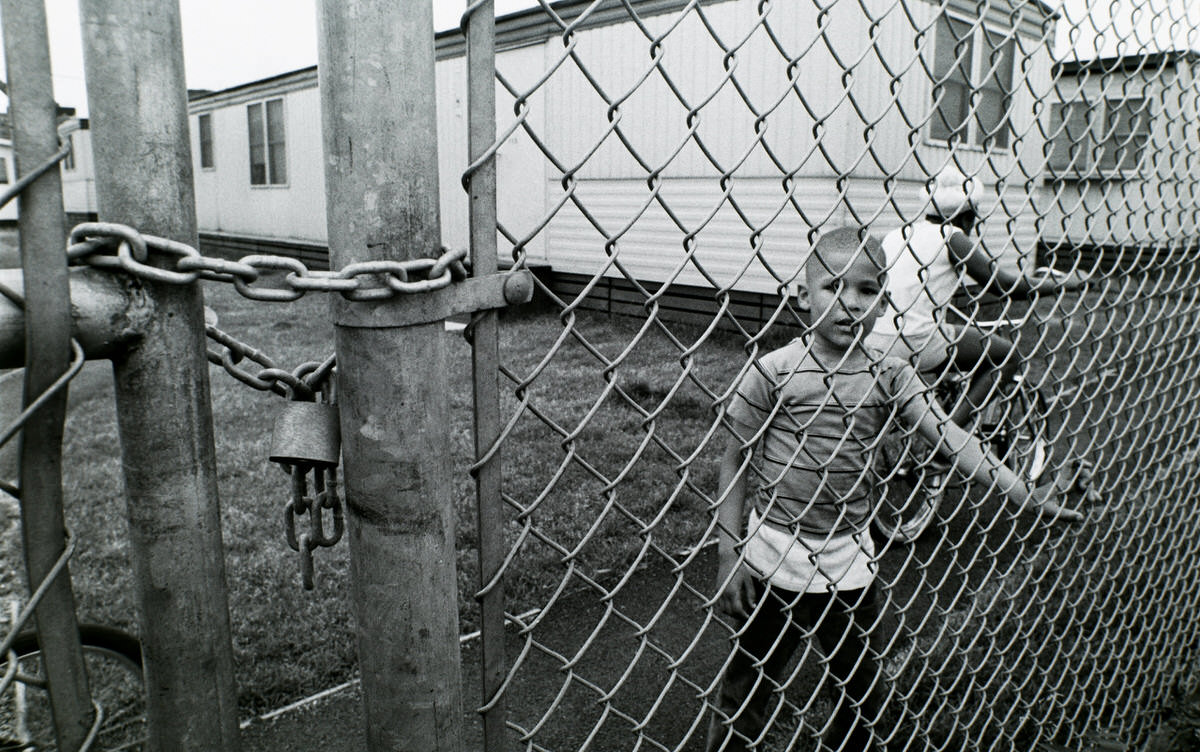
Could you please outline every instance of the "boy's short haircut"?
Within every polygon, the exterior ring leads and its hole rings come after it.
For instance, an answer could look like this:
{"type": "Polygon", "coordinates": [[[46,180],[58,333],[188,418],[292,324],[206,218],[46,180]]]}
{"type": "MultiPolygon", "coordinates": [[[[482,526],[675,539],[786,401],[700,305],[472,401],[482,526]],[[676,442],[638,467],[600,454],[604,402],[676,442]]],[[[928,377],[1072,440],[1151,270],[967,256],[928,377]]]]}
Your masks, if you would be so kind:
{"type": "Polygon", "coordinates": [[[829,271],[835,273],[841,270],[847,261],[854,259],[857,254],[864,254],[878,270],[881,277],[886,276],[887,268],[886,256],[879,241],[864,226],[842,226],[821,234],[811,251],[806,263],[820,263],[829,271]],[[832,259],[839,254],[845,254],[843,263],[835,263],[832,259]]]}

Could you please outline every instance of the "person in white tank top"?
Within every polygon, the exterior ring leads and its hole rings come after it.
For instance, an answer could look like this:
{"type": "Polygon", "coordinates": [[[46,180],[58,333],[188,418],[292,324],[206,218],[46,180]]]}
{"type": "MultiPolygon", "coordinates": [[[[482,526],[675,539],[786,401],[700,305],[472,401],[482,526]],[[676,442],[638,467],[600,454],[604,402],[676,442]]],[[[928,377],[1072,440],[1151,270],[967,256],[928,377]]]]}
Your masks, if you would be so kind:
{"type": "Polygon", "coordinates": [[[974,407],[983,404],[996,381],[1013,376],[1020,363],[1012,354],[1013,343],[1000,335],[946,322],[946,310],[956,292],[970,280],[1012,297],[1079,289],[1087,280],[1080,276],[1029,276],[1002,265],[981,245],[968,237],[981,220],[976,209],[983,190],[980,182],[951,166],[942,170],[926,190],[927,213],[924,218],[891,231],[882,242],[888,265],[888,307],[865,342],[885,355],[908,359],[921,373],[938,373],[952,361],[956,369],[971,375],[967,397],[950,416],[957,423],[967,426],[974,407]]]}

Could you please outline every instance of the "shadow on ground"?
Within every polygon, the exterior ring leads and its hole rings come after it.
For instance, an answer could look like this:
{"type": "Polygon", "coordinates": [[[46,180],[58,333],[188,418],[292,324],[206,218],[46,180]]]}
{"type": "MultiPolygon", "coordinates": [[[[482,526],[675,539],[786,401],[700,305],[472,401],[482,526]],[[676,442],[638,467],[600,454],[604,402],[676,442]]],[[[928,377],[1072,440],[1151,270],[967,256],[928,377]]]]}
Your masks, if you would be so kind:
{"type": "MultiPolygon", "coordinates": [[[[689,752],[702,749],[706,725],[702,695],[714,682],[729,651],[728,628],[708,618],[700,594],[710,590],[717,557],[710,546],[679,577],[665,564],[639,569],[607,603],[590,591],[572,594],[555,603],[533,630],[537,644],[512,631],[507,642],[508,661],[522,663],[505,695],[510,720],[529,732],[527,740],[510,731],[511,748],[523,748],[530,742],[544,750],[602,750],[667,749],[689,752]]],[[[323,699],[271,719],[253,721],[243,732],[243,750],[254,752],[300,749],[355,750],[365,749],[359,687],[356,683],[323,699]]],[[[952,572],[936,564],[935,540],[887,552],[883,576],[895,581],[883,596],[891,603],[905,603],[910,617],[935,605],[920,583],[929,578],[940,579],[944,588],[966,576],[966,571],[952,572]],[[911,567],[911,560],[928,557],[935,560],[922,568],[911,567]]],[[[482,723],[473,709],[480,704],[478,641],[463,647],[464,704],[463,725],[466,749],[482,749],[482,723]]],[[[799,674],[788,694],[796,706],[806,704],[817,682],[815,671],[799,674]]],[[[893,611],[883,629],[889,633],[905,629],[893,611]]],[[[781,733],[790,737],[798,719],[783,719],[781,733]]],[[[824,716],[828,704],[823,700],[815,704],[815,714],[824,716]]]]}

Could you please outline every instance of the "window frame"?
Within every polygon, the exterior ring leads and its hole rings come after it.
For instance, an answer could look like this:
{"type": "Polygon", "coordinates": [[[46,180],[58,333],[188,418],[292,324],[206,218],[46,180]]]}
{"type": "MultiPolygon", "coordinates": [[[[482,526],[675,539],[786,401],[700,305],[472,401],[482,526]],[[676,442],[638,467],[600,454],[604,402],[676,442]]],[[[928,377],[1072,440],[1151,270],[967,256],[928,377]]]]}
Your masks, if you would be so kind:
{"type": "Polygon", "coordinates": [[[216,170],[215,153],[213,149],[212,112],[197,114],[198,162],[201,170],[216,170]]]}
{"type": "Polygon", "coordinates": [[[1139,166],[1153,137],[1153,99],[1147,95],[1131,96],[1103,96],[1092,103],[1083,93],[1074,98],[1053,103],[1049,111],[1050,125],[1048,133],[1053,136],[1048,142],[1053,150],[1067,132],[1061,114],[1064,108],[1084,111],[1083,129],[1078,135],[1087,149],[1070,152],[1063,158],[1057,158],[1053,152],[1047,155],[1046,168],[1054,177],[1061,179],[1082,179],[1129,178],[1140,174],[1139,166]],[[1113,120],[1122,112],[1129,112],[1128,128],[1123,128],[1113,120]]]}
{"type": "Polygon", "coordinates": [[[1103,138],[1097,141],[1104,149],[1098,161],[1098,168],[1106,173],[1123,175],[1137,172],[1152,134],[1151,129],[1153,118],[1150,97],[1144,96],[1104,98],[1103,138]],[[1128,112],[1127,130],[1121,130],[1121,121],[1116,119],[1128,112]],[[1130,145],[1136,142],[1136,146],[1130,159],[1130,145]],[[1139,124],[1144,130],[1138,130],[1139,124]]]}
{"type": "Polygon", "coordinates": [[[1016,31],[945,9],[937,17],[931,27],[933,42],[929,69],[934,77],[930,91],[931,115],[924,131],[926,143],[941,148],[960,148],[991,152],[1012,152],[1016,133],[1012,121],[1018,58],[1016,31]],[[961,109],[965,117],[955,126],[942,117],[947,83],[963,89],[961,109]],[[981,118],[983,98],[999,94],[1001,128],[990,134],[985,133],[981,118]],[[991,56],[997,52],[1002,56],[1009,56],[1007,90],[999,82],[991,86],[993,78],[983,78],[985,72],[992,69],[991,56]],[[942,74],[938,72],[942,30],[947,27],[955,41],[952,68],[942,74]],[[957,48],[964,43],[969,45],[969,59],[958,62],[957,48]],[[969,37],[958,39],[954,32],[955,24],[968,27],[969,37]],[[979,100],[973,110],[969,105],[973,92],[979,100]],[[955,70],[965,71],[962,77],[954,75],[955,70]],[[965,133],[961,132],[965,122],[965,133]]]}
{"type": "Polygon", "coordinates": [[[246,104],[250,186],[254,188],[279,188],[289,186],[287,150],[286,111],[283,97],[274,97],[246,104]],[[256,182],[256,166],[262,166],[262,180],[256,182]],[[256,162],[256,156],[261,156],[261,162],[256,162]]]}
{"type": "Polygon", "coordinates": [[[1094,107],[1086,98],[1082,98],[1051,103],[1049,111],[1050,124],[1048,144],[1051,148],[1051,153],[1047,155],[1047,167],[1056,174],[1069,172],[1080,173],[1086,172],[1092,162],[1092,155],[1095,144],[1092,138],[1094,107]],[[1056,154],[1060,143],[1066,146],[1066,154],[1056,154]],[[1064,111],[1070,114],[1063,116],[1064,111]]]}
{"type": "Polygon", "coordinates": [[[9,160],[7,155],[0,155],[0,185],[7,185],[10,183],[9,170],[8,164],[9,160]]]}

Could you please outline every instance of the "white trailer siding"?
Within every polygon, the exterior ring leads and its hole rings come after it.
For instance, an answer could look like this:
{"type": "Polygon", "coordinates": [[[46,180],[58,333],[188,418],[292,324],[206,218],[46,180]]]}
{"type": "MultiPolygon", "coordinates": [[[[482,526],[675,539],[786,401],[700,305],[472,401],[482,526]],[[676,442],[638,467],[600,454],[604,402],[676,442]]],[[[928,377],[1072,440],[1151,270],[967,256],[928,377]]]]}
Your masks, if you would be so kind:
{"type": "Polygon", "coordinates": [[[461,176],[468,166],[467,139],[467,108],[465,60],[461,57],[438,61],[435,67],[438,122],[439,201],[443,243],[451,247],[465,247],[469,246],[468,197],[456,176],[461,176]]]}
{"type": "MultiPolygon", "coordinates": [[[[58,127],[59,139],[71,142],[72,154],[60,164],[60,172],[64,211],[73,221],[94,217],[96,213],[96,202],[92,156],[91,133],[85,120],[73,118],[62,121],[58,127]]],[[[0,160],[3,160],[4,182],[0,188],[9,188],[18,177],[13,145],[9,139],[0,140],[0,160]]],[[[19,196],[0,209],[0,222],[16,222],[19,216],[19,196]]]]}
{"type": "MultiPolygon", "coordinates": [[[[1047,186],[1042,203],[1047,212],[1044,233],[1045,243],[1071,248],[1164,247],[1183,238],[1195,243],[1200,209],[1200,178],[1192,161],[1180,157],[1191,151],[1200,135],[1195,55],[1173,53],[1167,56],[1153,56],[1090,64],[1063,75],[1056,88],[1062,102],[1086,101],[1089,108],[1097,109],[1101,103],[1126,100],[1149,100],[1149,138],[1138,165],[1126,171],[1108,170],[1095,165],[1082,165],[1060,172],[1047,186]]],[[[1095,134],[1085,143],[1085,149],[1112,148],[1095,134]]]]}
{"type": "Polygon", "coordinates": [[[97,215],[97,205],[91,132],[80,119],[68,120],[59,126],[59,139],[70,140],[73,155],[68,162],[63,164],[61,172],[64,211],[72,218],[91,218],[97,215]]]}
{"type": "MultiPolygon", "coordinates": [[[[497,193],[497,218],[502,231],[498,235],[498,252],[502,263],[511,258],[515,246],[519,246],[531,264],[546,264],[546,233],[534,231],[543,223],[547,209],[548,174],[546,158],[523,128],[517,127],[496,151],[497,193]],[[514,242],[506,239],[504,231],[514,236],[514,242]]],[[[452,247],[469,247],[468,196],[462,185],[462,176],[468,167],[466,66],[464,57],[460,54],[439,59],[436,66],[442,242],[452,247]]],[[[527,86],[526,74],[540,69],[544,53],[541,45],[510,48],[497,54],[497,71],[515,85],[527,86]]],[[[517,125],[513,96],[498,82],[496,88],[497,130],[502,133],[517,125]]],[[[528,112],[522,121],[536,133],[545,133],[543,95],[540,91],[530,97],[528,112]]]]}
{"type": "MultiPolygon", "coordinates": [[[[198,223],[202,232],[263,241],[299,241],[321,244],[327,243],[322,133],[319,92],[315,68],[193,99],[189,108],[196,186],[198,223]],[[285,121],[288,181],[281,185],[251,185],[247,105],[282,98],[285,121]],[[201,167],[197,118],[204,113],[211,118],[214,163],[212,168],[201,167]]],[[[442,241],[450,246],[465,247],[469,239],[467,196],[460,180],[468,165],[467,152],[465,63],[462,55],[440,59],[436,67],[442,241]]],[[[520,234],[541,222],[545,210],[546,176],[543,157],[527,136],[520,132],[500,147],[497,157],[498,180],[498,216],[502,225],[520,234]]],[[[519,77],[528,57],[541,61],[541,47],[508,50],[501,55],[497,65],[519,77]]],[[[524,246],[532,262],[544,263],[545,233],[531,233],[524,246]]],[[[497,106],[502,123],[511,118],[512,99],[497,85],[497,106]]],[[[536,132],[543,130],[540,110],[529,121],[536,132]]],[[[511,252],[511,244],[501,241],[501,253],[511,252]]],[[[542,93],[532,99],[540,102],[542,93]]]]}
{"type": "Polygon", "coordinates": [[[315,73],[312,69],[192,101],[189,115],[197,199],[197,219],[201,231],[243,236],[324,243],[326,239],[323,150],[319,98],[315,73]],[[283,100],[287,180],[283,184],[251,185],[247,106],[278,98],[283,100]],[[212,118],[213,168],[200,167],[197,116],[207,113],[212,118]]]}
{"type": "MultiPolygon", "coordinates": [[[[909,15],[889,2],[840,3],[823,15],[808,3],[775,3],[766,16],[773,37],[760,22],[754,0],[738,0],[704,7],[707,26],[691,13],[656,48],[636,25],[625,24],[581,31],[571,51],[595,81],[590,82],[573,59],[565,60],[550,81],[546,138],[566,169],[551,170],[547,204],[567,203],[550,227],[547,256],[551,269],[771,293],[793,274],[808,244],[809,230],[827,223],[868,222],[881,234],[924,211],[919,194],[926,174],[951,160],[950,149],[925,137],[932,106],[932,84],[922,64],[940,6],[912,3],[909,15]],[[915,43],[920,31],[927,43],[915,43]]],[[[1013,262],[1036,247],[1035,217],[1029,196],[1043,173],[1043,139],[1034,114],[1036,97],[1049,89],[1050,65],[1045,18],[1023,9],[1015,20],[993,8],[984,23],[1018,40],[1017,57],[1030,79],[1017,87],[1010,106],[1014,149],[955,148],[955,157],[966,172],[979,174],[987,185],[985,242],[1013,262]]],[[[543,70],[558,65],[565,55],[562,40],[548,40],[543,70]]],[[[679,19],[671,14],[645,20],[651,35],[660,34],[679,19]]]]}
{"type": "MultiPolygon", "coordinates": [[[[883,232],[923,212],[919,194],[925,175],[948,161],[951,151],[926,137],[933,90],[924,66],[941,5],[910,3],[910,16],[886,0],[836,4],[827,12],[810,3],[769,4],[763,24],[757,0],[715,0],[680,16],[681,2],[639,0],[640,26],[615,4],[565,36],[540,13],[521,14],[498,22],[497,130],[508,135],[496,152],[501,258],[517,251],[558,271],[774,293],[794,275],[813,229],[830,223],[865,222],[883,232]]],[[[190,120],[205,112],[212,118],[214,168],[195,167],[200,230],[237,236],[322,243],[326,240],[319,98],[315,68],[193,99],[190,120]],[[287,135],[288,182],[282,186],[250,186],[246,105],[282,97],[287,135]]],[[[1012,96],[1013,149],[956,148],[955,157],[967,172],[979,172],[990,189],[987,209],[999,220],[988,223],[986,241],[997,248],[1032,248],[1036,234],[1029,194],[1043,173],[1043,142],[1035,118],[1035,99],[1050,87],[1046,16],[1026,2],[1014,14],[990,2],[983,23],[1018,41],[1017,59],[1025,77],[1012,96]]],[[[461,247],[468,243],[467,197],[459,182],[466,167],[466,73],[460,38],[439,36],[437,66],[441,219],[444,243],[461,247]]],[[[950,12],[977,13],[975,3],[954,1],[950,12]]]]}

